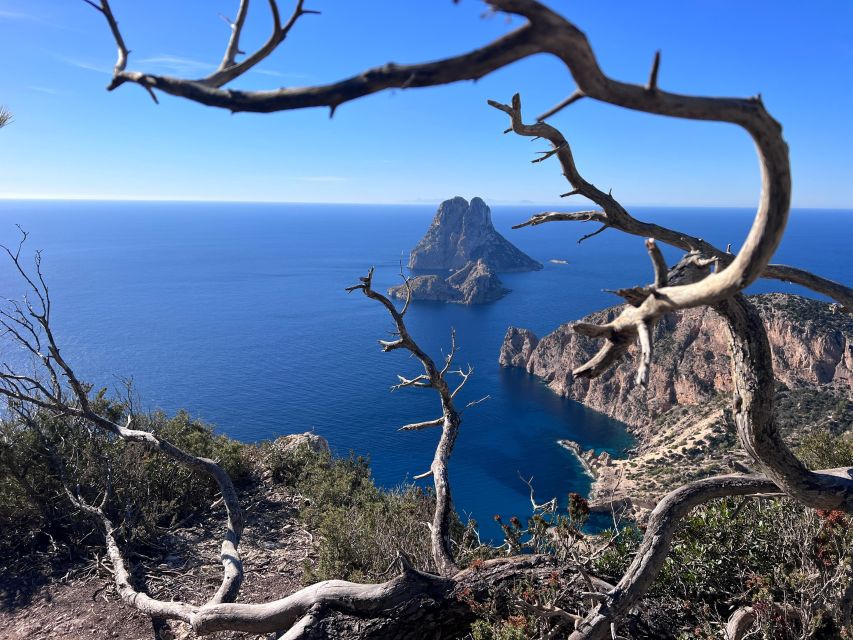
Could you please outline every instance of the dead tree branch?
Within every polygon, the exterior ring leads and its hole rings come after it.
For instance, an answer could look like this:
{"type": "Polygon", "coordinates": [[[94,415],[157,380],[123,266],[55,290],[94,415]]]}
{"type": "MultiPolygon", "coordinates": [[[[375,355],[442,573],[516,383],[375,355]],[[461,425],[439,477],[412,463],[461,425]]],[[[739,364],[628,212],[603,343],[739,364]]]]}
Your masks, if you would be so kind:
{"type": "Polygon", "coordinates": [[[853,468],[811,471],[798,459],[783,440],[775,423],[773,404],[775,389],[770,346],[762,320],[755,307],[739,294],[733,298],[719,302],[713,308],[725,319],[728,330],[734,388],[732,407],[740,443],[758,465],[759,469],[789,496],[810,507],[822,509],[838,509],[853,514],[853,468]]]}
{"type": "MultiPolygon", "coordinates": [[[[581,237],[579,243],[609,228],[642,237],[651,238],[688,252],[696,252],[718,261],[721,269],[730,264],[734,258],[730,251],[730,244],[724,252],[703,239],[655,224],[641,221],[635,218],[609,194],[605,194],[582,179],[575,165],[569,144],[558,130],[552,127],[554,134],[553,147],[567,148],[566,158],[571,160],[572,171],[566,171],[563,164],[564,174],[574,189],[560,196],[583,195],[602,207],[604,211],[564,212],[547,211],[533,215],[526,221],[512,227],[516,229],[558,221],[597,221],[603,226],[595,232],[581,237]]],[[[779,280],[799,285],[836,300],[848,311],[853,312],[853,289],[841,284],[798,268],[779,264],[767,264],[760,277],[779,280]]],[[[540,134],[524,133],[520,135],[535,135],[545,137],[540,134]]],[[[545,119],[540,116],[539,121],[545,119]]]]}
{"type": "MultiPolygon", "coordinates": [[[[754,607],[748,606],[737,608],[728,621],[725,628],[725,636],[726,640],[742,640],[754,625],[758,618],[758,613],[754,607]]],[[[796,608],[790,605],[777,603],[772,603],[771,610],[777,615],[787,620],[794,619],[800,619],[801,615],[796,608]]]]}
{"type": "Polygon", "coordinates": [[[473,370],[469,367],[468,371],[448,371],[456,353],[455,332],[451,337],[451,348],[445,359],[444,367],[439,369],[431,357],[420,348],[411,336],[404,322],[403,314],[408,306],[408,300],[403,312],[398,311],[392,301],[372,288],[373,269],[371,268],[366,277],[360,278],[360,284],[347,288],[347,292],[360,291],[369,298],[377,301],[385,307],[395,324],[395,334],[400,337],[394,342],[379,341],[383,351],[400,348],[408,350],[422,365],[425,372],[410,380],[398,375],[401,383],[394,388],[409,386],[427,387],[435,390],[439,397],[443,417],[434,420],[406,425],[401,430],[417,430],[433,426],[442,426],[442,431],[429,472],[418,477],[432,476],[436,494],[436,506],[430,533],[433,557],[441,575],[450,576],[458,571],[451,549],[450,533],[453,511],[447,464],[452,453],[462,419],[460,413],[455,407],[454,398],[467,381],[473,370]],[[462,378],[457,387],[452,391],[446,380],[446,373],[456,373],[462,378]]]}
{"type": "Polygon", "coordinates": [[[684,485],[666,495],[651,513],[642,543],[634,559],[619,583],[607,594],[605,599],[590,613],[570,636],[570,640],[601,640],[610,636],[612,623],[624,616],[645,594],[660,571],[669,553],[671,542],[679,521],[695,507],[714,498],[759,493],[778,493],[778,489],[772,481],[757,475],[749,476],[734,475],[715,477],[697,481],[684,485]]]}
{"type": "MultiPolygon", "coordinates": [[[[695,105],[686,115],[680,107],[662,109],[656,102],[657,91],[654,97],[647,93],[633,101],[633,108],[659,113],[704,119],[726,120],[741,125],[751,134],[759,149],[763,187],[757,215],[742,250],[726,269],[711,274],[700,282],[658,288],[639,305],[626,307],[616,319],[592,332],[589,327],[575,325],[576,331],[605,339],[605,345],[592,359],[574,370],[573,376],[595,378],[623,356],[643,326],[652,327],[665,313],[716,302],[732,296],[758,278],[781,240],[787,218],[790,199],[790,177],[787,148],[778,125],[761,106],[747,110],[735,110],[726,101],[707,98],[693,98],[695,105]]],[[[547,123],[523,124],[520,97],[516,93],[510,106],[490,100],[490,105],[508,114],[511,118],[512,130],[521,136],[540,137],[551,142],[565,175],[576,191],[593,201],[604,210],[605,222],[614,225],[630,220],[630,215],[609,193],[605,193],[584,179],[577,169],[571,149],[561,132],[547,123]]],[[[743,103],[753,105],[749,100],[743,103]]]]}

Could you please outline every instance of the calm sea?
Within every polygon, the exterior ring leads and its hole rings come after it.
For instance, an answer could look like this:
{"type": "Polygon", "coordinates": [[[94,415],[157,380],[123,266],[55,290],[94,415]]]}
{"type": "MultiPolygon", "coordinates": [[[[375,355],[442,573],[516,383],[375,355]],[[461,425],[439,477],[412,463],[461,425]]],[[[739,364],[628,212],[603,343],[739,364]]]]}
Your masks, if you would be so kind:
{"type": "MultiPolygon", "coordinates": [[[[186,409],[233,437],[251,442],[310,429],[326,437],[338,453],[369,454],[377,482],[392,487],[428,469],[438,432],[400,433],[398,426],[439,416],[437,398],[423,390],[388,391],[398,374],[417,374],[418,364],[399,352],[381,354],[376,342],[392,329],[388,316],[377,303],[343,291],[375,264],[377,288],[398,283],[399,263],[424,232],[434,213],[435,206],[401,206],[0,201],[0,239],[16,243],[16,222],[30,233],[29,249],[44,249],[44,270],[54,295],[54,321],[66,355],[85,379],[110,388],[131,375],[146,408],[186,409]]],[[[496,534],[493,514],[528,516],[528,489],[519,477],[533,478],[537,501],[588,490],[590,482],[573,457],[555,442],[566,437],[619,456],[632,441],[620,424],[555,395],[525,373],[498,367],[498,351],[508,325],[524,326],[541,336],[559,325],[617,301],[601,289],[648,282],[650,271],[642,240],[609,231],[578,246],[576,240],[589,227],[564,222],[510,232],[509,227],[537,210],[529,207],[493,207],[494,225],[520,248],[545,264],[545,271],[501,276],[513,293],[495,304],[471,307],[416,302],[407,317],[411,334],[438,359],[448,347],[451,326],[456,329],[460,364],[471,363],[476,373],[465,389],[463,402],[489,395],[489,399],[467,411],[450,468],[456,508],[480,521],[486,537],[496,534]]],[[[853,212],[795,210],[779,259],[850,283],[853,212]]],[[[731,241],[736,251],[751,221],[751,211],[728,209],[637,209],[635,215],[686,230],[723,246],[731,241]]],[[[0,265],[0,294],[18,298],[25,290],[8,265],[0,265]]],[[[775,282],[764,281],[754,290],[797,290],[775,282]]]]}

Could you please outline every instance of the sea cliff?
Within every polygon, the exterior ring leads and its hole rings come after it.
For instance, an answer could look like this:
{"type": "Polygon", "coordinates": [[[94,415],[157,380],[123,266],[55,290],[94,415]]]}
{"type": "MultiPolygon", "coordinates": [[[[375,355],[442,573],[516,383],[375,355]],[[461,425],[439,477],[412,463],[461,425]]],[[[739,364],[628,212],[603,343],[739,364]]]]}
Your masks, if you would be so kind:
{"type": "MultiPolygon", "coordinates": [[[[541,339],[526,329],[509,327],[498,358],[502,366],[520,367],[544,380],[553,391],[627,424],[639,441],[630,456],[594,470],[597,478],[591,496],[598,501],[623,500],[629,496],[647,504],[680,482],[727,470],[739,461],[746,462],[738,448],[728,405],[731,381],[726,328],[721,318],[708,307],[667,315],[656,327],[653,365],[647,391],[636,386],[637,348],[633,347],[622,361],[595,380],[573,378],[571,371],[598,351],[599,343],[574,332],[568,322],[541,339]]],[[[853,318],[838,306],[788,294],[767,294],[749,297],[764,319],[773,354],[774,370],[780,388],[777,394],[777,419],[787,437],[795,442],[805,431],[826,424],[853,424],[853,413],[846,402],[853,396],[853,318]]],[[[581,321],[599,324],[611,320],[620,310],[615,306],[587,316],[581,321]]],[[[594,453],[579,451],[577,455],[595,459],[594,453]]]]}

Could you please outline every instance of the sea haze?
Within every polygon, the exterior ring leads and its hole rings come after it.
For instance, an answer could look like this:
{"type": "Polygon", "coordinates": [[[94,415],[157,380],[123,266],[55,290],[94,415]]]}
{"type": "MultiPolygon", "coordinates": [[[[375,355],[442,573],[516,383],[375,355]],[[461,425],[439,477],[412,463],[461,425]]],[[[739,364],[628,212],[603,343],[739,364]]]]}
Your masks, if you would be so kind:
{"type": "MultiPolygon", "coordinates": [[[[376,342],[392,329],[388,314],[375,302],[343,290],[376,265],[375,286],[380,290],[399,282],[399,269],[433,217],[435,206],[406,206],[0,201],[0,237],[6,243],[17,243],[17,223],[29,232],[28,250],[43,249],[43,268],[53,295],[55,328],[66,355],[83,377],[99,387],[113,387],[132,376],[145,408],[186,409],[233,437],[250,442],[310,430],[327,437],[336,452],[369,455],[377,482],[389,488],[429,469],[438,431],[400,433],[399,426],[440,415],[435,395],[425,390],[388,391],[398,374],[418,374],[418,363],[400,352],[381,354],[376,342]]],[[[530,509],[528,489],[519,477],[533,478],[537,502],[589,489],[590,481],[573,457],[556,443],[562,437],[620,456],[633,442],[621,424],[556,395],[522,371],[500,369],[496,360],[508,325],[528,327],[541,336],[561,324],[618,301],[601,290],[648,282],[651,274],[641,239],[608,231],[580,245],[575,241],[592,227],[566,222],[513,231],[509,228],[538,210],[527,207],[493,207],[494,225],[520,248],[546,265],[544,271],[500,276],[513,292],[497,303],[473,307],[414,302],[406,320],[412,334],[437,360],[449,346],[451,326],[457,331],[459,365],[471,364],[476,372],[462,394],[461,403],[490,397],[467,411],[449,470],[457,510],[478,519],[487,538],[498,535],[493,514],[528,516],[530,509]]],[[[822,210],[795,210],[777,259],[835,279],[848,281],[853,212],[822,210]]],[[[636,209],[635,215],[690,232],[724,247],[730,241],[736,252],[752,219],[748,209],[636,209]]],[[[26,291],[8,263],[0,268],[0,293],[18,298],[26,291]]],[[[753,291],[804,291],[774,281],[761,281],[753,291]]],[[[6,350],[4,361],[18,357],[6,350]]]]}

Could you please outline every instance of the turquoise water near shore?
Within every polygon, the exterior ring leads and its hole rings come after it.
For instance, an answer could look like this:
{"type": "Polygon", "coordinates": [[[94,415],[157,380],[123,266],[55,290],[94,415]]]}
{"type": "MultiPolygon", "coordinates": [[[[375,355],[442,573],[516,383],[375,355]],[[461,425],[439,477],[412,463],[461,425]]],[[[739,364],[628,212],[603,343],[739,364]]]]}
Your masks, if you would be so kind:
{"type": "MultiPolygon", "coordinates": [[[[437,416],[438,402],[429,392],[418,390],[388,391],[398,374],[416,374],[417,364],[400,352],[382,354],[375,342],[391,330],[390,318],[378,304],[344,290],[375,264],[377,289],[398,283],[399,263],[424,232],[436,208],[432,206],[0,201],[0,240],[16,243],[16,222],[30,233],[29,249],[43,249],[43,267],[54,297],[54,321],[67,356],[96,387],[118,387],[122,378],[132,376],[144,408],[187,409],[231,436],[248,442],[311,429],[328,438],[336,452],[370,455],[376,480],[386,487],[399,484],[429,468],[437,432],[400,433],[399,426],[437,416]]],[[[563,438],[620,456],[633,441],[621,424],[556,395],[523,371],[500,369],[496,360],[507,326],[526,326],[541,336],[565,322],[618,301],[601,290],[646,282],[651,275],[642,240],[609,231],[578,246],[575,241],[589,228],[564,222],[510,232],[509,227],[537,210],[520,207],[492,207],[496,228],[546,267],[544,271],[500,276],[513,293],[495,304],[474,307],[416,302],[407,317],[411,333],[435,357],[448,348],[451,326],[457,331],[460,364],[471,363],[476,373],[464,390],[463,402],[489,395],[489,399],[467,411],[449,472],[458,510],[479,520],[487,537],[497,534],[493,514],[526,516],[530,511],[528,489],[520,477],[532,478],[538,502],[588,490],[590,481],[571,454],[556,443],[563,438]]],[[[853,211],[793,211],[789,233],[776,258],[839,280],[849,279],[853,211]]],[[[722,246],[742,241],[753,214],[746,209],[634,209],[635,215],[696,234],[722,246]]],[[[17,298],[25,291],[9,267],[0,265],[0,294],[17,298]]],[[[803,292],[782,283],[762,281],[752,289],[803,292]]]]}

